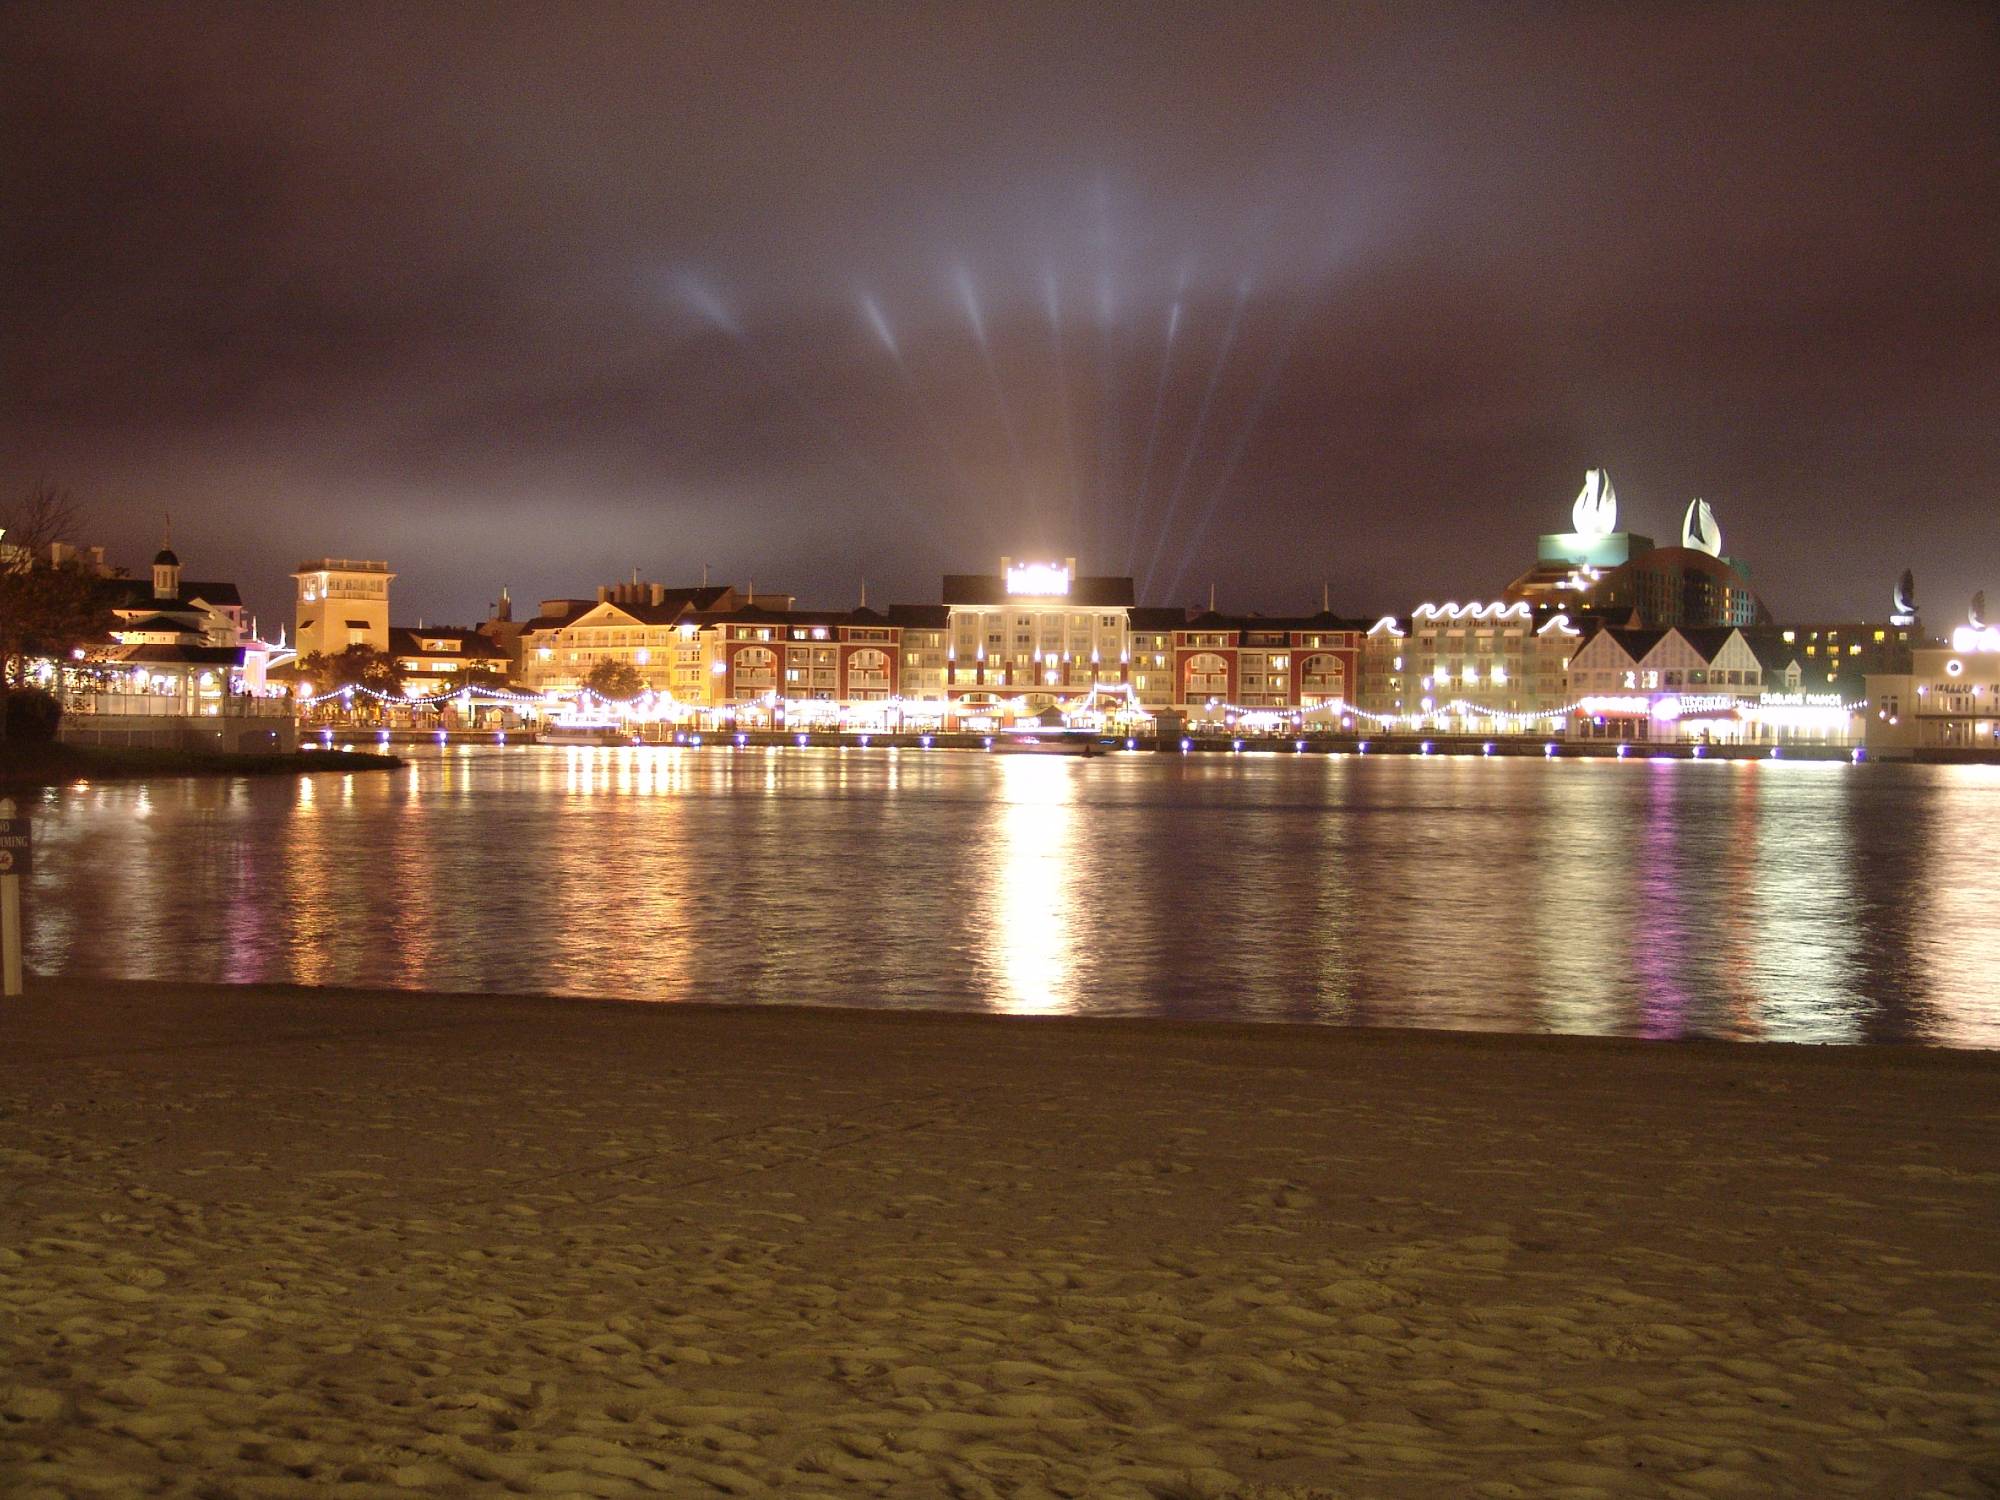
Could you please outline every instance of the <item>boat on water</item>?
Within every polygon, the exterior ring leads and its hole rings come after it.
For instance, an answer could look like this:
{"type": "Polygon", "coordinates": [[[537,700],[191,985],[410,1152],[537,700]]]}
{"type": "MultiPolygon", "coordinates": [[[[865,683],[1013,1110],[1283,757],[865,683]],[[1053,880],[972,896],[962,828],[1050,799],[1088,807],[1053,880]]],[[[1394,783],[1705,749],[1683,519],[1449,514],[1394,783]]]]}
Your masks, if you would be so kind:
{"type": "Polygon", "coordinates": [[[558,719],[551,722],[540,736],[541,744],[557,745],[617,746],[634,744],[638,738],[629,728],[609,720],[558,719]]]}
{"type": "Polygon", "coordinates": [[[994,754],[1020,754],[1065,755],[1090,757],[1104,754],[1105,750],[1096,731],[1036,726],[1001,730],[993,734],[989,748],[994,754]]]}

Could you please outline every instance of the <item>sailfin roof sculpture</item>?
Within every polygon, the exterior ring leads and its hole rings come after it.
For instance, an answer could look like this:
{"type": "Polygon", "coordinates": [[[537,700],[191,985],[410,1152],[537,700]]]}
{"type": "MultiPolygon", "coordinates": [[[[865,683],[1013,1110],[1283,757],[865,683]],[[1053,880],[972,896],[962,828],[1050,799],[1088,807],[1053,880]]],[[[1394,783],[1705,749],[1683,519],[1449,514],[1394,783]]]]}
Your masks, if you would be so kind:
{"type": "Polygon", "coordinates": [[[1916,607],[1913,572],[1906,568],[1903,572],[1894,591],[1893,601],[1892,624],[1909,624],[1916,618],[1916,607]]]}
{"type": "Polygon", "coordinates": [[[1583,487],[1573,506],[1573,524],[1575,533],[1592,538],[1600,538],[1610,535],[1616,530],[1617,510],[1616,496],[1608,470],[1594,468],[1587,471],[1583,487]]]}
{"type": "Polygon", "coordinates": [[[1684,518],[1682,546],[1717,557],[1721,557],[1721,534],[1712,509],[1706,500],[1696,498],[1691,501],[1684,518]]]}
{"type": "Polygon", "coordinates": [[[1985,630],[1988,626],[1986,598],[1984,591],[1980,590],[1973,595],[1971,602],[1968,621],[1974,630],[1985,630]]]}

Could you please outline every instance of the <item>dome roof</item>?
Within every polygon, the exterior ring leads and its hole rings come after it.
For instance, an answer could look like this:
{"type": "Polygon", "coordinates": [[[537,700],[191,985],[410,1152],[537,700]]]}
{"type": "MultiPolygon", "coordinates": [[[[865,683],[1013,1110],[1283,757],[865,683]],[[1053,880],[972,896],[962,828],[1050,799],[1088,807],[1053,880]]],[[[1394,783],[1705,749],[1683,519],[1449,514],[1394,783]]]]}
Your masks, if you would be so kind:
{"type": "Polygon", "coordinates": [[[169,548],[163,548],[153,559],[153,566],[167,566],[180,567],[180,562],[176,554],[169,548]]]}

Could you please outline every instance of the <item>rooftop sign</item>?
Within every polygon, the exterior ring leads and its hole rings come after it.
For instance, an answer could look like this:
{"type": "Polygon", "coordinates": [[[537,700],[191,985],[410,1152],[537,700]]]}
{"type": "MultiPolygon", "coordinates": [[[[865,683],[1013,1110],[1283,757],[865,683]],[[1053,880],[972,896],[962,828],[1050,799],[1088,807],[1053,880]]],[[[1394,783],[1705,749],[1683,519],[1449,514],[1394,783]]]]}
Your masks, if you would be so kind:
{"type": "Polygon", "coordinates": [[[1006,590],[1009,595],[1044,596],[1065,596],[1069,594],[1071,580],[1068,567],[1053,563],[1022,563],[1008,566],[1005,576],[1006,590]]]}

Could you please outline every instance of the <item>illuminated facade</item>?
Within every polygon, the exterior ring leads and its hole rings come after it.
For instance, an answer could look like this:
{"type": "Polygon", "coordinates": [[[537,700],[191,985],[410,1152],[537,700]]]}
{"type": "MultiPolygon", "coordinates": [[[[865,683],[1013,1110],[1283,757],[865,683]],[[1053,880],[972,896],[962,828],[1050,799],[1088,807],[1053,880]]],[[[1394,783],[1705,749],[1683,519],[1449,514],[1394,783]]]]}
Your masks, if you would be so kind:
{"type": "Polygon", "coordinates": [[[1908,670],[1867,674],[1866,742],[1870,752],[1887,758],[1934,757],[2000,753],[2000,627],[1984,623],[1983,612],[1975,608],[1972,622],[1955,630],[1949,641],[1912,647],[1908,670]]]}
{"type": "Polygon", "coordinates": [[[408,692],[427,695],[479,683],[495,687],[507,681],[510,666],[506,651],[478,632],[470,629],[419,626],[414,628],[391,627],[387,648],[408,692]]]}
{"type": "Polygon", "coordinates": [[[1564,706],[1569,655],[1580,633],[1560,613],[1537,623],[1534,609],[1525,601],[1503,600],[1480,603],[1421,604],[1404,623],[1392,617],[1377,622],[1368,632],[1363,653],[1359,706],[1376,720],[1417,719],[1448,732],[1481,733],[1530,732],[1544,727],[1537,715],[1564,706]]]}
{"type": "Polygon", "coordinates": [[[1019,698],[1035,709],[1095,687],[1126,684],[1130,674],[1130,616],[1135,600],[1131,578],[1078,576],[1074,559],[1023,562],[1003,556],[997,575],[945,575],[942,592],[948,630],[944,679],[944,696],[955,705],[984,707],[1019,698]]]}
{"type": "Polygon", "coordinates": [[[186,714],[211,714],[233,692],[261,690],[268,649],[248,630],[238,587],[226,582],[185,580],[179,557],[166,545],[154,557],[147,580],[99,576],[91,587],[111,616],[110,641],[91,658],[121,671],[117,690],[180,700],[186,714]]]}
{"type": "Polygon", "coordinates": [[[532,692],[574,691],[600,662],[624,663],[637,673],[645,689],[699,702],[709,689],[704,676],[709,663],[699,640],[700,617],[732,614],[755,606],[772,612],[790,609],[792,595],[756,594],[727,585],[674,588],[638,581],[598,588],[594,599],[545,599],[537,616],[523,624],[519,632],[520,680],[532,692]]]}
{"type": "Polygon", "coordinates": [[[1366,622],[1325,613],[1300,617],[1222,614],[1211,611],[1190,617],[1173,611],[1144,611],[1135,637],[1133,685],[1137,699],[1148,708],[1176,708],[1198,723],[1224,705],[1253,714],[1338,714],[1352,708],[1359,689],[1366,622]]]}
{"type": "Polygon", "coordinates": [[[947,664],[951,641],[950,612],[946,605],[893,605],[886,611],[890,624],[898,630],[901,661],[900,682],[903,697],[941,703],[947,699],[947,664]]]}
{"type": "Polygon", "coordinates": [[[1683,518],[1682,546],[1658,547],[1649,536],[1612,530],[1617,513],[1608,475],[1593,469],[1573,509],[1574,532],[1545,534],[1539,539],[1536,563],[1505,589],[1504,599],[1528,604],[1539,613],[1560,610],[1579,624],[1587,618],[1642,628],[1756,626],[1770,624],[1772,617],[1751,586],[1747,564],[1721,555],[1721,533],[1711,505],[1701,499],[1691,502],[1683,518]]]}
{"type": "Polygon", "coordinates": [[[355,644],[386,652],[389,645],[389,586],[394,577],[385,561],[336,558],[303,561],[293,575],[296,582],[295,643],[300,658],[316,654],[335,655],[355,644]]]}
{"type": "Polygon", "coordinates": [[[1639,743],[1845,746],[1857,742],[1860,717],[1852,694],[1839,690],[1815,690],[1796,651],[1773,632],[1749,632],[1738,628],[1642,629],[1600,628],[1577,646],[1571,658],[1569,738],[1639,743]]]}
{"type": "Polygon", "coordinates": [[[1926,643],[1920,623],[1913,616],[1902,623],[1858,621],[1811,623],[1785,626],[1775,634],[1799,656],[1807,685],[1820,692],[1840,685],[1852,689],[1851,696],[1859,697],[1865,675],[1911,671],[1913,648],[1926,643]]]}

